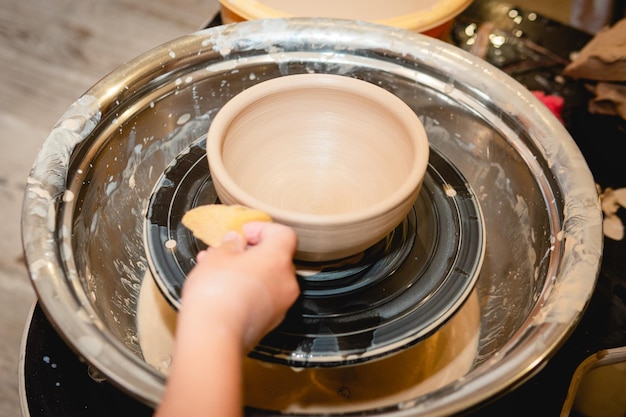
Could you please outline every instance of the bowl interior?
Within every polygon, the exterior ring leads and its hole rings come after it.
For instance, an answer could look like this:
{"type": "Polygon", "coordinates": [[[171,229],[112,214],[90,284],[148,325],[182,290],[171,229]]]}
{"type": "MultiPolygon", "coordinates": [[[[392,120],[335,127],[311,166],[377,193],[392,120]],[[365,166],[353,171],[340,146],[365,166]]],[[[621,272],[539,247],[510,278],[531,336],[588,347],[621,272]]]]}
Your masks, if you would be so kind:
{"type": "MultiPolygon", "coordinates": [[[[347,77],[327,74],[303,74],[276,78],[244,91],[221,109],[211,126],[208,137],[209,164],[213,175],[225,183],[225,187],[233,186],[254,199],[261,201],[272,215],[274,208],[314,216],[349,214],[348,222],[360,217],[362,212],[383,204],[387,212],[413,194],[422,181],[428,159],[427,139],[417,115],[403,102],[387,91],[370,83],[347,77]]],[[[370,216],[381,215],[381,209],[376,209],[370,216]]]]}

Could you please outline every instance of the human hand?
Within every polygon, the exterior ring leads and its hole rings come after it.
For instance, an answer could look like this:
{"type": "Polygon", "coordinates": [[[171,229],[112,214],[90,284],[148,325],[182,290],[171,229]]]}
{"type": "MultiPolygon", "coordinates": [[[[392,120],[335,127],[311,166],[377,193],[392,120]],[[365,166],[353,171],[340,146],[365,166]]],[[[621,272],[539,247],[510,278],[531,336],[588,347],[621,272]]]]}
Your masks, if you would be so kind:
{"type": "Polygon", "coordinates": [[[212,247],[198,255],[198,263],[188,275],[183,288],[177,323],[175,349],[165,394],[155,414],[156,417],[200,415],[225,416],[240,416],[242,403],[242,355],[254,347],[263,336],[281,322],[288,309],[298,296],[299,290],[292,261],[296,246],[296,236],[293,230],[283,225],[267,222],[251,222],[243,226],[244,237],[235,232],[227,235],[220,247],[212,247]]]}
{"type": "Polygon", "coordinates": [[[226,327],[242,340],[243,348],[248,351],[268,332],[281,322],[286,312],[298,296],[299,291],[292,260],[297,240],[295,233],[292,229],[276,223],[266,222],[253,222],[243,225],[244,238],[234,232],[227,235],[220,247],[212,247],[198,255],[198,262],[187,278],[183,287],[181,313],[185,315],[185,310],[195,310],[194,316],[198,317],[199,326],[215,323],[226,327]]]}

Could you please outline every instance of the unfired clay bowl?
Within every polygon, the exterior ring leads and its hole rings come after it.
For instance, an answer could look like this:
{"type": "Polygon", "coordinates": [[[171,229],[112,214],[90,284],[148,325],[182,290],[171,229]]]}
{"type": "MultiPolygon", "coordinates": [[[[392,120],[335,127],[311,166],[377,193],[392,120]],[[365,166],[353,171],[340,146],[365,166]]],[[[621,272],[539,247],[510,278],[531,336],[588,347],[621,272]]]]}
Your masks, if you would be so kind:
{"type": "Polygon", "coordinates": [[[217,194],[223,204],[239,204],[265,211],[276,221],[294,227],[298,236],[297,259],[308,261],[324,261],[346,257],[362,251],[376,243],[397,226],[406,216],[418,194],[428,165],[429,147],[425,131],[415,112],[387,90],[368,82],[344,76],[328,74],[300,74],[280,77],[260,83],[239,93],[219,111],[210,127],[207,138],[207,154],[210,170],[217,194]]]}

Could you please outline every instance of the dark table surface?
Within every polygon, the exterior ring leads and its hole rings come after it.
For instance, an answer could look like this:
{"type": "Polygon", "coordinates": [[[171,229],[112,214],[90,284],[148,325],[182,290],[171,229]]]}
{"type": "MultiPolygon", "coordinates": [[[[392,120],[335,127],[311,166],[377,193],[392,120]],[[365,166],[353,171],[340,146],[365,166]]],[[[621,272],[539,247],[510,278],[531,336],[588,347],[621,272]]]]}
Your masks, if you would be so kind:
{"type": "MultiPolygon", "coordinates": [[[[578,50],[590,40],[590,35],[500,1],[481,0],[475,2],[456,19],[450,33],[450,42],[468,50],[466,27],[489,22],[493,32],[508,39],[502,48],[489,47],[484,51],[484,58],[516,79],[530,89],[564,97],[562,116],[565,125],[583,153],[600,189],[626,187],[626,165],[624,161],[626,146],[626,122],[616,117],[591,114],[586,110],[590,95],[583,82],[565,78],[560,75],[572,52],[578,50]]],[[[475,410],[467,410],[466,416],[525,416],[533,414],[552,416],[559,415],[574,371],[585,358],[599,350],[626,345],[626,242],[605,238],[604,254],[597,287],[587,310],[572,335],[539,372],[517,388],[475,410]]],[[[91,376],[89,366],[79,359],[58,335],[37,305],[28,328],[24,356],[24,391],[30,417],[49,416],[88,416],[93,417],[118,415],[151,416],[152,409],[133,399],[105,381],[101,382],[91,376]]],[[[617,214],[626,225],[626,210],[621,207],[617,214]]]]}
{"type": "MultiPolygon", "coordinates": [[[[486,59],[531,89],[564,97],[562,116],[564,124],[583,154],[601,191],[626,187],[626,121],[618,117],[588,113],[587,104],[592,95],[585,87],[585,82],[562,77],[560,73],[570,58],[571,53],[579,50],[591,39],[591,35],[541,17],[529,19],[530,12],[518,9],[521,20],[513,13],[498,13],[497,1],[476,1],[458,20],[452,34],[452,42],[462,46],[463,40],[462,27],[471,22],[492,22],[499,31],[510,34],[509,39],[522,36],[510,44],[513,51],[496,53],[493,49],[487,54],[486,59]]],[[[565,400],[571,378],[579,364],[589,356],[599,351],[626,345],[626,240],[616,241],[605,236],[603,258],[597,284],[589,306],[574,332],[540,372],[521,386],[471,415],[480,416],[504,415],[519,416],[535,413],[548,416],[558,416],[565,400]]],[[[620,208],[617,214],[626,225],[626,209],[620,208]]]]}

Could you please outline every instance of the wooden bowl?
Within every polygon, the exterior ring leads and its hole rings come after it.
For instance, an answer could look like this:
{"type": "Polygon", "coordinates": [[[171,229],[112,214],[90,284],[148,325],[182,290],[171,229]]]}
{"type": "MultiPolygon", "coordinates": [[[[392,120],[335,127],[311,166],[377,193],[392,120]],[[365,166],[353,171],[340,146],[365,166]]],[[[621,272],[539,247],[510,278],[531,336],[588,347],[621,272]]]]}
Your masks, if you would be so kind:
{"type": "Polygon", "coordinates": [[[275,221],[291,226],[296,230],[299,240],[296,258],[306,261],[323,261],[342,258],[361,252],[383,238],[404,219],[418,195],[428,164],[429,146],[425,131],[415,112],[395,95],[373,84],[344,76],[324,74],[299,74],[275,78],[258,84],[241,92],[224,105],[210,125],[207,141],[207,153],[210,170],[217,194],[223,204],[238,204],[266,211],[275,221]]]}

